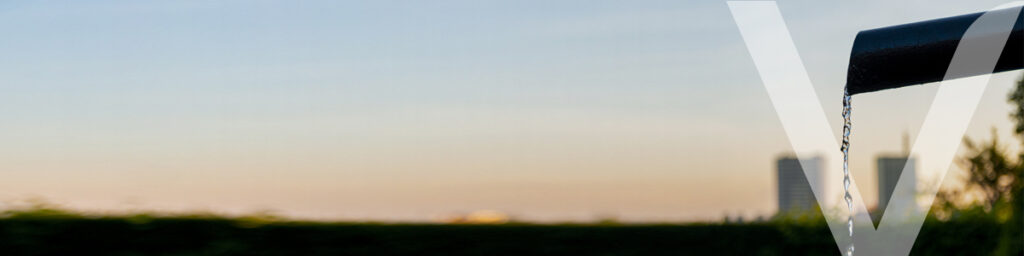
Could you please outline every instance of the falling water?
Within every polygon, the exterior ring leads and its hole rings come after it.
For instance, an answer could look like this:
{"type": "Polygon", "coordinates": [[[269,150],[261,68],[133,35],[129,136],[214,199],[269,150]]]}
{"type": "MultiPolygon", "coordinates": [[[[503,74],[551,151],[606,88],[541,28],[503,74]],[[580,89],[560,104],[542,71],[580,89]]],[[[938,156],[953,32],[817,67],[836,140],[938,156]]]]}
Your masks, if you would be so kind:
{"type": "Polygon", "coordinates": [[[842,116],[844,120],[841,148],[843,156],[843,171],[844,177],[843,181],[844,193],[845,193],[844,198],[849,211],[849,215],[847,221],[847,226],[850,237],[850,243],[846,252],[847,256],[852,256],[854,251],[853,236],[853,199],[850,193],[850,188],[851,182],[849,168],[848,164],[850,143],[849,142],[849,137],[851,133],[852,122],[851,121],[851,97],[846,88],[844,88],[842,116]]]}

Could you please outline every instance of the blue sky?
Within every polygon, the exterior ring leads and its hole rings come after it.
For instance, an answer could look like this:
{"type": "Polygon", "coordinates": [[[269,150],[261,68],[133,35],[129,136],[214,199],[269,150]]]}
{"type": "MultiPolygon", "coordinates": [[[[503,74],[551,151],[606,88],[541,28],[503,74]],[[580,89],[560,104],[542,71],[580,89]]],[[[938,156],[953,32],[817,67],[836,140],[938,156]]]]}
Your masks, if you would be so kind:
{"type": "MultiPolygon", "coordinates": [[[[0,4],[0,77],[4,78],[0,100],[0,142],[0,198],[9,202],[37,196],[76,208],[106,210],[157,209],[241,212],[270,209],[287,215],[321,218],[423,220],[458,212],[493,209],[536,220],[582,220],[611,214],[630,220],[715,220],[723,214],[770,214],[774,209],[773,159],[790,148],[724,1],[302,1],[185,1],[163,2],[119,1],[25,1],[0,4]]],[[[995,1],[933,3],[925,1],[836,3],[781,1],[779,6],[836,129],[839,123],[839,98],[852,38],[858,30],[985,10],[1002,3],[995,1]]],[[[872,180],[876,153],[898,151],[902,131],[916,132],[935,88],[923,86],[856,98],[854,172],[858,180],[872,180]]],[[[1005,94],[1018,73],[996,75],[968,133],[983,138],[994,125],[1007,135],[1005,94]]]]}

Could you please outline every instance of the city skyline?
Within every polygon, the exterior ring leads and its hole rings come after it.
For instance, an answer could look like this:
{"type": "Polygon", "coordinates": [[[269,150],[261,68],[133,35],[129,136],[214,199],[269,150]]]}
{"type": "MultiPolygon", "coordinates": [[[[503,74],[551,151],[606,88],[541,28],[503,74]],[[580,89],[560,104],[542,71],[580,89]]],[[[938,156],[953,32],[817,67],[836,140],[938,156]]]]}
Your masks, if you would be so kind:
{"type": "MultiPolygon", "coordinates": [[[[824,162],[821,157],[816,157],[802,161],[791,154],[785,153],[779,156],[776,161],[776,178],[777,212],[784,213],[792,210],[795,213],[804,213],[818,206],[803,168],[809,168],[811,173],[820,173],[824,162]]],[[[917,191],[916,187],[917,181],[915,158],[907,155],[905,150],[902,154],[884,153],[877,154],[876,161],[875,175],[872,181],[859,183],[863,186],[874,186],[876,193],[875,203],[867,205],[869,209],[876,209],[879,213],[884,212],[889,198],[893,197],[893,191],[903,171],[908,170],[909,174],[910,190],[917,191]]],[[[820,181],[816,184],[821,184],[827,187],[836,184],[825,181],[820,181]]]]}

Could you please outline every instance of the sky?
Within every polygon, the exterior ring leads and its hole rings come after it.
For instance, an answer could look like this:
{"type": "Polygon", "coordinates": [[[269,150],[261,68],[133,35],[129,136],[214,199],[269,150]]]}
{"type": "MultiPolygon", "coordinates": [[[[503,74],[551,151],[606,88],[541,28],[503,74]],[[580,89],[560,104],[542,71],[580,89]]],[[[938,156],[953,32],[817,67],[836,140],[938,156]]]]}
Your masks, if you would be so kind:
{"type": "MultiPolygon", "coordinates": [[[[425,221],[488,208],[530,221],[582,221],[610,217],[631,221],[717,221],[725,215],[771,215],[775,210],[775,159],[791,149],[725,1],[221,1],[12,1],[0,3],[0,89],[0,206],[10,207],[37,197],[69,208],[93,211],[207,211],[235,214],[264,211],[299,218],[343,220],[425,221]]],[[[1003,1],[871,1],[849,2],[779,1],[779,6],[838,139],[842,88],[853,38],[861,30],[987,10],[1003,1]]],[[[869,205],[874,205],[875,156],[901,151],[903,133],[916,134],[936,90],[934,84],[855,96],[851,166],[869,205]]],[[[971,138],[989,138],[992,127],[1016,152],[1005,98],[1020,72],[995,74],[967,132],[971,138]]]]}

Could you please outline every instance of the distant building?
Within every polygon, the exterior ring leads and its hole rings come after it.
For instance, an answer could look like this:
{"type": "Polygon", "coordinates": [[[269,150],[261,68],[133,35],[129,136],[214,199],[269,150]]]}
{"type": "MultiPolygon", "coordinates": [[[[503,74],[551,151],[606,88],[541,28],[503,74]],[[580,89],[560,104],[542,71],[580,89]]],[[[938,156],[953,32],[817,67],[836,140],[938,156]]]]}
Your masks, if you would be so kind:
{"type": "MultiPolygon", "coordinates": [[[[877,166],[878,202],[877,211],[880,213],[887,213],[886,209],[889,202],[894,195],[912,199],[915,198],[916,182],[915,159],[905,156],[882,156],[877,159],[877,166]],[[907,189],[899,192],[895,191],[896,185],[902,175],[903,170],[909,172],[904,182],[909,185],[907,189]]],[[[916,201],[912,204],[896,206],[892,212],[906,212],[917,208],[916,201]]],[[[878,218],[882,217],[879,214],[878,218]]]]}
{"type": "Polygon", "coordinates": [[[818,205],[810,183],[804,171],[805,170],[811,174],[812,179],[817,179],[816,184],[823,184],[821,172],[823,165],[823,160],[819,157],[808,159],[802,162],[796,157],[786,156],[777,160],[777,183],[778,207],[779,213],[787,214],[800,213],[805,213],[817,210],[818,205]]]}

